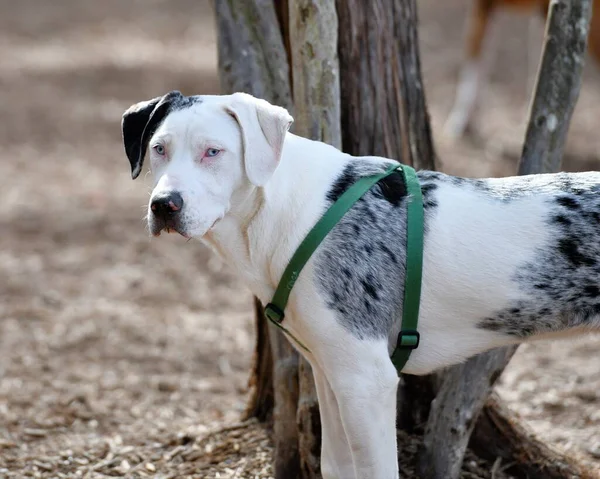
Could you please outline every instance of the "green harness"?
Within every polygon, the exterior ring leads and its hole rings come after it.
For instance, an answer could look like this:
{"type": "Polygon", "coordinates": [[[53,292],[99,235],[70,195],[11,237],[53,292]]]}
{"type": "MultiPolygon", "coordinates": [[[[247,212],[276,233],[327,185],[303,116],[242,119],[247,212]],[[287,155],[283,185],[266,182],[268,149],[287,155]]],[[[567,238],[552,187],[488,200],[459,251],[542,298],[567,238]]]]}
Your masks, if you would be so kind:
{"type": "Polygon", "coordinates": [[[330,207],[306,236],[293,255],[281,278],[271,302],[265,308],[265,315],[274,324],[288,334],[305,350],[310,351],[285,328],[281,324],[285,316],[284,312],[292,289],[301,271],[319,245],[348,210],[377,182],[399,170],[403,173],[407,191],[406,270],[402,322],[402,327],[398,337],[396,348],[390,358],[399,373],[401,372],[409,358],[412,350],[418,348],[420,336],[417,330],[421,289],[423,253],[424,225],[422,192],[415,170],[408,166],[395,164],[382,173],[362,177],[347,189],[330,207]]]}

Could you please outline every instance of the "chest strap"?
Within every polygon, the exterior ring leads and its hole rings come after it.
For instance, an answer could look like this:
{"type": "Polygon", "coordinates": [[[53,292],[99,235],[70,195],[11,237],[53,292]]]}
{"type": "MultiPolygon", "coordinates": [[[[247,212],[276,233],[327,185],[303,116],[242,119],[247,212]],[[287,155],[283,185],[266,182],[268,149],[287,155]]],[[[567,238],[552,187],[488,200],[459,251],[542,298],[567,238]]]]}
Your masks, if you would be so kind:
{"type": "Polygon", "coordinates": [[[412,350],[418,348],[420,336],[417,330],[421,290],[423,254],[424,222],[422,193],[415,170],[409,166],[394,164],[384,172],[360,178],[343,193],[329,208],[310,231],[294,253],[281,278],[272,300],[265,308],[265,315],[274,324],[285,331],[303,348],[308,351],[308,348],[290,334],[281,324],[285,316],[285,311],[291,291],[303,268],[325,237],[355,203],[379,181],[400,169],[404,177],[407,191],[406,265],[402,320],[402,324],[396,347],[391,356],[392,361],[398,372],[401,372],[409,358],[412,350]]]}

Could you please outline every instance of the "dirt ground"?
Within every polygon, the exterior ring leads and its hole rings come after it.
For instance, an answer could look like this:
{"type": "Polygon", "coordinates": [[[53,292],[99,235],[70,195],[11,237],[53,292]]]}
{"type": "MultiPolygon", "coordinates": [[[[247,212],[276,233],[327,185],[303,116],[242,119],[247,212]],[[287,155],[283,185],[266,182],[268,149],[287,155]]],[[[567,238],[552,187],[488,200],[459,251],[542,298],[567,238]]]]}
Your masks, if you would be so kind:
{"type": "MultiPolygon", "coordinates": [[[[246,383],[253,342],[250,295],[224,265],[199,244],[170,236],[150,241],[142,219],[149,189],[148,177],[132,183],[120,139],[120,115],[130,104],[177,88],[186,93],[217,93],[215,29],[209,2],[196,0],[19,0],[0,0],[0,177],[2,181],[0,219],[0,477],[90,478],[129,477],[270,478],[271,445],[267,431],[255,424],[237,422],[246,402],[246,383]]],[[[523,135],[523,122],[543,24],[512,14],[498,17],[491,44],[495,53],[475,139],[452,145],[437,134],[450,106],[460,59],[464,17],[469,0],[420,1],[423,70],[439,155],[446,171],[471,176],[499,176],[513,173],[523,135]]],[[[523,346],[500,381],[499,392],[536,432],[558,447],[600,464],[600,336],[584,340],[523,346]]],[[[600,164],[600,137],[596,132],[600,107],[600,72],[590,61],[570,133],[567,169],[597,169],[600,164]]]]}

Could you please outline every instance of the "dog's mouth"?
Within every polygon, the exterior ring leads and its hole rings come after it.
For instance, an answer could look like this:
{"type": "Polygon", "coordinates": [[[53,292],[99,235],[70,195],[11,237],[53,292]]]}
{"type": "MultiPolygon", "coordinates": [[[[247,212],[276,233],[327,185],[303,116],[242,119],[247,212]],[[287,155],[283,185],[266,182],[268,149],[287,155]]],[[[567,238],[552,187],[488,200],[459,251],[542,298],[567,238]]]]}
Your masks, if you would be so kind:
{"type": "Polygon", "coordinates": [[[169,234],[178,234],[187,239],[194,237],[199,237],[203,236],[212,230],[220,221],[224,217],[220,216],[213,221],[209,228],[205,230],[202,228],[196,228],[194,224],[185,223],[176,219],[165,221],[154,217],[149,220],[148,224],[150,232],[153,237],[159,237],[163,231],[169,234]]]}
{"type": "Polygon", "coordinates": [[[164,231],[169,234],[173,234],[172,233],[181,235],[185,238],[189,238],[189,237],[185,232],[178,229],[169,227],[165,227],[164,229],[153,235],[156,236],[160,236],[161,232],[164,231]]]}
{"type": "Polygon", "coordinates": [[[150,226],[152,236],[156,237],[160,236],[163,231],[169,234],[178,234],[187,239],[191,238],[186,231],[181,225],[173,223],[168,223],[153,221],[150,226]]]}

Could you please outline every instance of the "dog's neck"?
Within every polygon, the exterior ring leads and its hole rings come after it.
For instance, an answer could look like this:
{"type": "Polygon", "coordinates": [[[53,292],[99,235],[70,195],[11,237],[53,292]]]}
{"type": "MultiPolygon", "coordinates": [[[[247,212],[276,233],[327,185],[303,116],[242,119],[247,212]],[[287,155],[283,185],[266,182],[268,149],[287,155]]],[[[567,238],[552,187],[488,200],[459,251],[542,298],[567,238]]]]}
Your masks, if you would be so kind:
{"type": "Polygon", "coordinates": [[[273,176],[263,188],[248,185],[233,196],[231,209],[202,239],[225,260],[244,281],[254,294],[264,301],[269,300],[292,254],[323,211],[325,197],[332,180],[348,160],[349,156],[324,143],[310,140],[287,133],[280,163],[273,176]]]}

